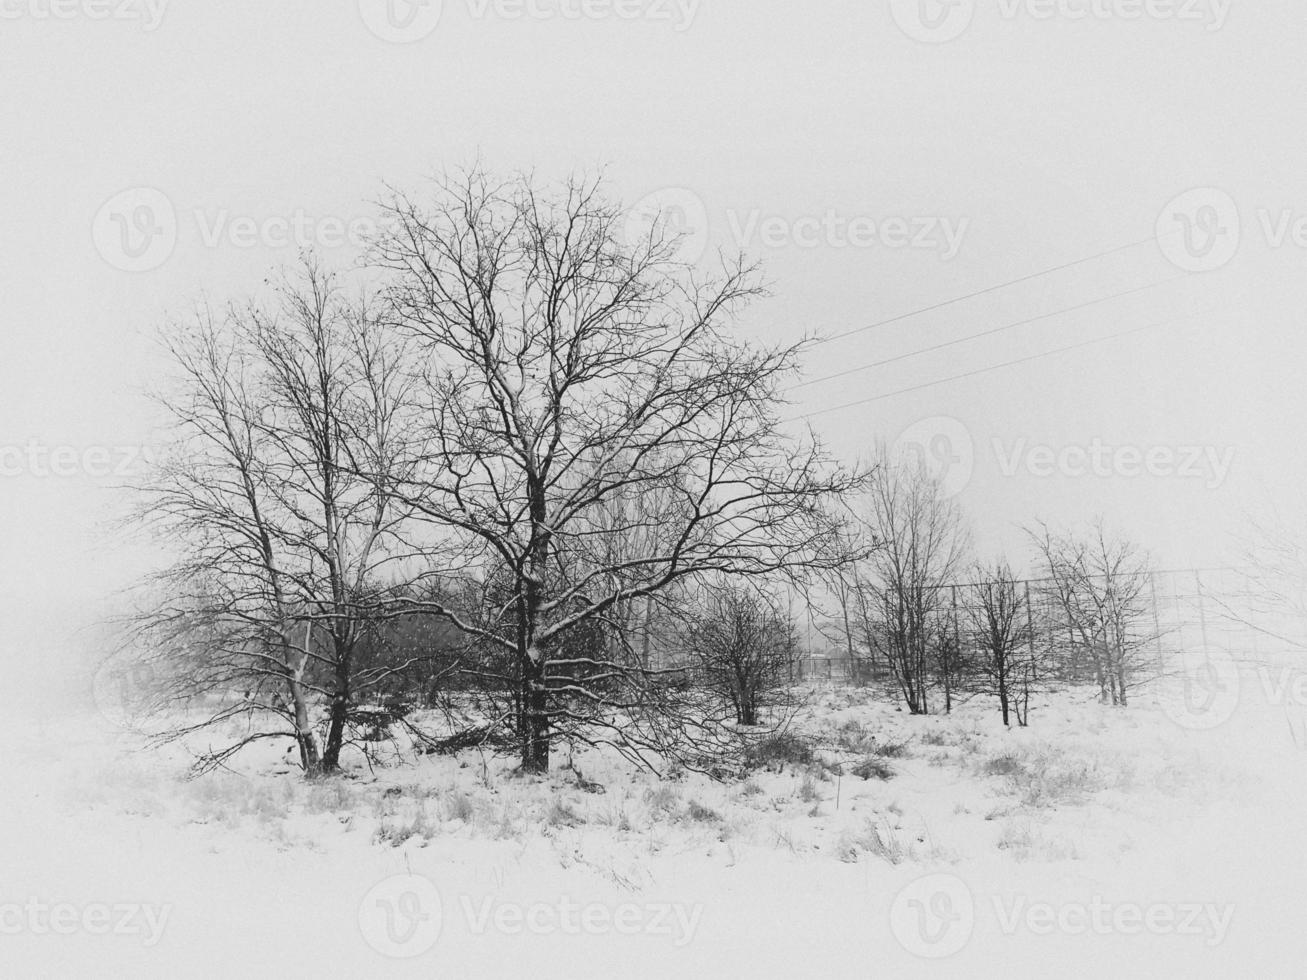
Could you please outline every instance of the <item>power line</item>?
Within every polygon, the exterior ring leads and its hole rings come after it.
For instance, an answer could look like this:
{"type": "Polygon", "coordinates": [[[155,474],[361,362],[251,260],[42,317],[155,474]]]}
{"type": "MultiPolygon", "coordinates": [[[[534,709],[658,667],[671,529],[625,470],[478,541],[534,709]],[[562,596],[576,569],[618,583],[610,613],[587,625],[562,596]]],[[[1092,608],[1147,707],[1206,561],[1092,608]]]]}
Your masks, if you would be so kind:
{"type": "Polygon", "coordinates": [[[848,369],[837,373],[801,382],[788,388],[787,392],[834,380],[877,367],[890,364],[923,354],[931,353],[1008,330],[1084,309],[1112,300],[1142,292],[1186,278],[1188,275],[1179,275],[1091,300],[1055,311],[989,329],[984,331],[848,369]]]}
{"type": "Polygon", "coordinates": [[[993,285],[971,293],[956,297],[864,326],[856,328],[828,337],[814,340],[812,346],[819,346],[950,306],[965,300],[989,294],[1008,287],[1026,282],[1150,243],[1156,243],[1159,239],[1154,236],[1047,269],[1005,282],[993,285]]]}
{"type": "Polygon", "coordinates": [[[866,398],[853,402],[813,412],[787,419],[786,423],[800,421],[862,405],[903,394],[910,393],[954,381],[966,379],[1008,367],[1031,362],[1043,358],[1131,335],[1179,321],[1213,312],[1215,308],[1210,308],[1194,313],[1186,314],[1112,334],[1001,363],[866,398]]]}

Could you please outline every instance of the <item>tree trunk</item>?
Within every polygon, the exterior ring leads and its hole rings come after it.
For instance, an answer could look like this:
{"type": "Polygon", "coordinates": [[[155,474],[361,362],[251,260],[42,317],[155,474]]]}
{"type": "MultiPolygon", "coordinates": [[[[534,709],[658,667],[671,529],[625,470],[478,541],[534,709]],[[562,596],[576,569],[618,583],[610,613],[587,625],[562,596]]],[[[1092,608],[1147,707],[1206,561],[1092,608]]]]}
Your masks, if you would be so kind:
{"type": "Polygon", "coordinates": [[[288,664],[287,683],[292,705],[296,741],[299,749],[302,768],[307,776],[317,776],[321,770],[321,759],[317,742],[312,727],[312,718],[303,684],[303,677],[309,661],[308,649],[312,639],[312,624],[305,624],[305,647],[294,668],[289,668],[290,652],[293,647],[289,627],[283,634],[288,664]]]}
{"type": "Polygon", "coordinates": [[[644,611],[643,634],[641,638],[641,646],[640,661],[642,669],[646,671],[650,669],[651,637],[653,614],[653,602],[652,597],[646,597],[644,611]]]}
{"type": "Polygon", "coordinates": [[[350,672],[349,657],[338,658],[335,674],[335,689],[330,711],[328,734],[321,765],[322,771],[326,773],[336,772],[339,768],[339,761],[348,711],[350,695],[349,686],[350,672]]]}
{"type": "Polygon", "coordinates": [[[944,691],[945,695],[945,714],[951,714],[952,704],[951,674],[952,666],[947,648],[942,659],[944,691]]]}
{"type": "Polygon", "coordinates": [[[293,676],[288,679],[288,685],[291,697],[294,716],[295,736],[299,748],[301,764],[306,775],[317,775],[321,770],[321,760],[316,739],[312,729],[312,725],[306,697],[298,676],[293,676]]]}
{"type": "Polygon", "coordinates": [[[550,740],[547,691],[543,681],[543,667],[528,657],[524,665],[522,690],[523,722],[521,733],[521,766],[525,772],[544,773],[550,769],[550,740]]]}
{"type": "Polygon", "coordinates": [[[1090,639],[1086,645],[1091,658],[1096,681],[1100,689],[1100,703],[1108,704],[1110,697],[1108,675],[1103,662],[1103,658],[1095,639],[1090,639]]]}
{"type": "Polygon", "coordinates": [[[1002,717],[1003,723],[1005,727],[1010,727],[1009,709],[1009,692],[1006,671],[1001,662],[998,672],[998,692],[1000,700],[1002,717]]]}

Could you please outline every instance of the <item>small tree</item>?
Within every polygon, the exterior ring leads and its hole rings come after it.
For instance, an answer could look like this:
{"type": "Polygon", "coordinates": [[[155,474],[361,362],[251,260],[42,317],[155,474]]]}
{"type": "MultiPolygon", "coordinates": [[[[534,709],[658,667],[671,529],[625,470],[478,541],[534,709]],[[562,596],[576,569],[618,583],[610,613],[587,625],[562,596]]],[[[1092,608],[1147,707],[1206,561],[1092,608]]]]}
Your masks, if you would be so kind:
{"type": "Polygon", "coordinates": [[[1274,510],[1259,518],[1248,517],[1237,539],[1237,555],[1242,572],[1243,586],[1214,591],[1200,589],[1199,601],[1210,600],[1223,620],[1240,631],[1252,634],[1254,647],[1262,653],[1298,658],[1307,647],[1307,534],[1301,526],[1287,520],[1274,510]]]}
{"type": "Polygon", "coordinates": [[[766,710],[790,706],[789,683],[798,646],[797,632],[787,612],[772,596],[748,586],[717,583],[709,587],[684,629],[684,640],[698,682],[732,707],[739,725],[757,726],[766,710]]]}
{"type": "Polygon", "coordinates": [[[1004,725],[1010,725],[1012,713],[1022,728],[1028,723],[1029,696],[1038,668],[1032,613],[1024,584],[1017,581],[1005,561],[989,566],[976,566],[965,612],[972,641],[979,655],[974,665],[984,691],[997,697],[1004,725]]]}
{"type": "Polygon", "coordinates": [[[1111,534],[1100,518],[1081,538],[1069,533],[1057,533],[1042,524],[1029,532],[1039,551],[1047,577],[1041,587],[1050,605],[1059,613],[1071,635],[1073,651],[1089,656],[1102,702],[1127,706],[1132,689],[1154,678],[1159,667],[1154,653],[1161,639],[1152,599],[1153,561],[1146,551],[1127,539],[1111,534]]]}
{"type": "Polygon", "coordinates": [[[382,568],[392,560],[396,529],[406,511],[392,492],[407,436],[396,424],[405,396],[402,348],[383,332],[368,305],[346,301],[333,279],[307,260],[300,278],[281,281],[273,304],[234,307],[218,318],[206,312],[164,330],[164,343],[175,367],[174,385],[159,398],[172,423],[172,447],[146,485],[138,518],[180,557],[152,581],[158,589],[137,623],[142,655],[153,660],[162,704],[203,708],[167,734],[176,737],[241,716],[250,722],[245,734],[202,755],[199,766],[216,766],[242,746],[262,738],[293,737],[306,773],[330,772],[337,769],[352,705],[362,693],[355,675],[357,651],[383,601],[382,568]],[[269,725],[280,717],[286,728],[269,725]]]}
{"type": "Polygon", "coordinates": [[[917,458],[890,459],[882,449],[870,478],[863,521],[877,548],[863,561],[851,567],[863,644],[887,662],[906,706],[912,714],[928,714],[933,659],[942,624],[949,618],[951,585],[956,580],[970,544],[958,506],[942,494],[941,489],[917,458]]]}
{"type": "MultiPolygon", "coordinates": [[[[933,656],[931,668],[939,685],[943,689],[945,714],[951,713],[956,693],[965,685],[971,667],[966,650],[961,640],[958,610],[955,606],[940,614],[935,621],[933,637],[929,641],[933,656]]],[[[949,586],[950,596],[956,599],[956,586],[949,586]]]]}

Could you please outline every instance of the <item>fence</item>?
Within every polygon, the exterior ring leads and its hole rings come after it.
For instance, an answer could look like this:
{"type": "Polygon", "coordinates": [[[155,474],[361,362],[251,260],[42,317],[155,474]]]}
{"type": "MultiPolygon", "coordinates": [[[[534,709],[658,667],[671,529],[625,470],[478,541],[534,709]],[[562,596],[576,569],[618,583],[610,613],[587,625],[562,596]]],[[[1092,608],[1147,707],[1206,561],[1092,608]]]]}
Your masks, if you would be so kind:
{"type": "MultiPolygon", "coordinates": [[[[1307,603],[1286,603],[1280,595],[1270,595],[1255,573],[1232,568],[1163,570],[1151,573],[1140,597],[1139,633],[1144,637],[1142,654],[1149,654],[1162,671],[1216,655],[1224,655],[1238,660],[1260,662],[1295,657],[1307,650],[1307,603]]],[[[1048,579],[1019,580],[1017,590],[1026,597],[1035,634],[1033,641],[1051,653],[1051,667],[1061,679],[1075,682],[1093,680],[1093,667],[1088,651],[1076,640],[1067,617],[1047,591],[1048,579]]],[[[791,678],[797,682],[847,684],[879,682],[891,679],[890,666],[880,658],[836,651],[810,651],[791,665],[791,678]]],[[[965,625],[978,607],[973,589],[961,584],[947,586],[941,620],[956,630],[965,654],[965,625]]]]}

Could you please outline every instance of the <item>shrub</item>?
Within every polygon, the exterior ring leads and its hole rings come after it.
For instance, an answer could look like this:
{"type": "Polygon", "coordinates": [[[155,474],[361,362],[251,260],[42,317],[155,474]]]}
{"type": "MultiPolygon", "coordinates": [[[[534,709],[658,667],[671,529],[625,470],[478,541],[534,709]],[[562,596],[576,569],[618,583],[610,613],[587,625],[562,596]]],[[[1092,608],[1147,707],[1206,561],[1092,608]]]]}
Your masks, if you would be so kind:
{"type": "Polygon", "coordinates": [[[875,740],[862,724],[853,720],[849,720],[838,726],[835,743],[839,748],[858,753],[865,753],[871,750],[875,740]]]}
{"type": "Polygon", "coordinates": [[[651,811],[665,813],[675,812],[679,808],[680,800],[680,792],[675,787],[665,784],[646,790],[645,799],[651,811]]]}
{"type": "Polygon", "coordinates": [[[1013,752],[1005,752],[987,759],[982,766],[986,775],[996,776],[1015,777],[1025,772],[1025,765],[1020,756],[1013,752]]]}
{"type": "Polygon", "coordinates": [[[851,774],[865,780],[875,779],[888,780],[894,776],[894,770],[881,758],[877,756],[870,756],[853,766],[850,770],[851,774]]]}
{"type": "Polygon", "coordinates": [[[874,743],[871,749],[871,754],[884,758],[902,758],[908,756],[906,739],[905,740],[893,741],[874,743]]]}
{"type": "Polygon", "coordinates": [[[846,833],[837,844],[837,853],[841,861],[848,863],[856,862],[859,851],[867,852],[883,859],[895,866],[907,857],[907,850],[889,828],[882,831],[875,821],[868,819],[861,831],[855,834],[846,833]]]}
{"type": "Polygon", "coordinates": [[[785,764],[798,765],[807,765],[812,763],[814,759],[813,747],[808,740],[789,732],[776,734],[760,740],[752,745],[746,750],[745,759],[746,766],[750,768],[772,768],[781,769],[785,764]]]}
{"type": "Polygon", "coordinates": [[[349,810],[355,806],[355,796],[349,784],[340,779],[320,779],[308,784],[308,790],[304,800],[304,808],[306,812],[316,814],[349,810]]]}
{"type": "Polygon", "coordinates": [[[688,805],[687,813],[691,820],[698,822],[715,822],[721,819],[720,815],[712,809],[692,800],[688,805]]]}
{"type": "Polygon", "coordinates": [[[546,816],[546,823],[551,827],[575,827],[584,823],[583,818],[568,804],[555,798],[546,816]]]}
{"type": "Polygon", "coordinates": [[[1119,785],[1128,774],[1123,771],[1114,773],[1095,759],[1083,759],[1049,749],[1040,749],[1022,754],[1007,752],[988,758],[981,767],[986,775],[1005,777],[1013,790],[1025,806],[1045,806],[1078,801],[1113,784],[1114,779],[1119,785]]]}
{"type": "Polygon", "coordinates": [[[805,802],[814,802],[821,799],[821,795],[811,774],[805,774],[802,781],[799,792],[799,798],[805,802]]]}
{"type": "Polygon", "coordinates": [[[459,820],[466,822],[471,821],[475,813],[474,803],[466,793],[450,793],[444,800],[445,818],[450,821],[459,820]]]}
{"type": "Polygon", "coordinates": [[[1041,755],[1022,773],[1012,777],[1014,786],[1020,794],[1023,803],[1029,806],[1043,806],[1082,800],[1091,794],[1104,788],[1109,783],[1104,774],[1095,763],[1081,760],[1055,759],[1041,755]]]}
{"type": "Polygon", "coordinates": [[[374,834],[374,842],[379,843],[388,843],[396,848],[411,839],[427,840],[436,836],[439,832],[439,826],[424,806],[420,805],[408,821],[386,817],[382,818],[374,834]]]}

